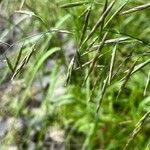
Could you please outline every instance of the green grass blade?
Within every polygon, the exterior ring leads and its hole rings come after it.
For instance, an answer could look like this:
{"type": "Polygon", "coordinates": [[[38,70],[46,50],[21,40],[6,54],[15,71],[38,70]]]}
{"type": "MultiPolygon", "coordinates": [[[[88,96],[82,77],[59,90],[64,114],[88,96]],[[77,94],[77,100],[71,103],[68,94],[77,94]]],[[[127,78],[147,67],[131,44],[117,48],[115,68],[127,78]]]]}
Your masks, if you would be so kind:
{"type": "Polygon", "coordinates": [[[65,4],[58,7],[62,8],[70,8],[84,5],[90,3],[86,1],[81,1],[80,2],[76,2],[65,4]]]}
{"type": "Polygon", "coordinates": [[[12,73],[14,73],[14,68],[10,60],[7,56],[5,56],[7,64],[12,73]]]}
{"type": "Polygon", "coordinates": [[[97,22],[94,26],[89,34],[85,39],[82,44],[83,45],[91,38],[97,29],[101,24],[108,14],[112,8],[115,3],[115,0],[113,0],[110,4],[105,11],[100,17],[97,22]]]}
{"type": "Polygon", "coordinates": [[[115,62],[116,54],[117,45],[116,44],[112,51],[112,55],[111,60],[110,67],[108,81],[109,86],[110,85],[113,73],[114,66],[115,62]]]}

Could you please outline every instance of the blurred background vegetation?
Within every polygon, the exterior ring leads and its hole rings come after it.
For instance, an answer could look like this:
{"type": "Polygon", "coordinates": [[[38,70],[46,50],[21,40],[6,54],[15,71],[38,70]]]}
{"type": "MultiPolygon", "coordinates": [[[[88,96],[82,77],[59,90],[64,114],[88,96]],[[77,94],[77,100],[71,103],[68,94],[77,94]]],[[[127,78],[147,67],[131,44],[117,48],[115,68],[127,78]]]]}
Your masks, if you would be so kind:
{"type": "Polygon", "coordinates": [[[150,1],[136,0],[107,0],[88,0],[84,1],[64,0],[1,0],[0,3],[0,103],[0,149],[18,150],[25,149],[36,150],[40,149],[69,150],[120,150],[124,149],[139,150],[150,150],[150,89],[149,85],[150,79],[150,1]]]}

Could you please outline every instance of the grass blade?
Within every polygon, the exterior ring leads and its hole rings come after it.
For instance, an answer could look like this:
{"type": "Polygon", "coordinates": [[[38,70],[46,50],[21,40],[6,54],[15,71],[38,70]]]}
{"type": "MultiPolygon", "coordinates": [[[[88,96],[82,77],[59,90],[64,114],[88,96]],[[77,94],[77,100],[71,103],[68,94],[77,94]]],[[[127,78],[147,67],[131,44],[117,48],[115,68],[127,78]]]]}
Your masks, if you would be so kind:
{"type": "Polygon", "coordinates": [[[136,125],[135,128],[131,134],[124,148],[122,149],[125,150],[126,150],[131,142],[132,142],[141,130],[142,129],[144,124],[146,121],[150,116],[150,111],[148,111],[139,121],[136,125]]]}
{"type": "Polygon", "coordinates": [[[81,2],[76,2],[65,4],[60,6],[60,8],[70,8],[84,5],[90,3],[86,1],[79,1],[81,2]]]}
{"type": "Polygon", "coordinates": [[[114,66],[116,54],[117,45],[116,44],[114,48],[113,48],[111,60],[110,67],[108,81],[109,86],[110,85],[112,77],[114,66]]]}
{"type": "Polygon", "coordinates": [[[100,17],[95,25],[92,29],[88,36],[86,37],[81,46],[83,45],[90,39],[97,29],[101,24],[108,14],[115,3],[115,0],[113,0],[110,4],[105,11],[100,17]]]}
{"type": "Polygon", "coordinates": [[[108,33],[105,33],[101,42],[101,43],[98,48],[94,58],[89,69],[89,71],[86,77],[85,78],[84,83],[83,81],[83,86],[84,84],[88,78],[89,76],[92,72],[95,67],[97,60],[99,56],[101,50],[103,49],[104,43],[106,39],[108,33]]]}
{"type": "Polygon", "coordinates": [[[14,73],[14,69],[12,64],[10,60],[7,56],[5,56],[7,64],[12,73],[14,73]]]}
{"type": "Polygon", "coordinates": [[[90,15],[91,11],[91,7],[89,8],[88,9],[88,10],[85,16],[85,19],[82,31],[81,39],[80,40],[80,44],[79,45],[81,46],[83,40],[87,29],[90,15]]]}
{"type": "Polygon", "coordinates": [[[125,87],[132,74],[132,72],[135,67],[136,64],[138,60],[138,58],[133,64],[129,70],[128,71],[128,72],[124,78],[124,80],[121,86],[117,96],[116,99],[117,101],[121,93],[125,87]]]}
{"type": "Polygon", "coordinates": [[[129,14],[134,12],[139,11],[146,9],[150,7],[150,3],[146,3],[148,4],[141,5],[130,9],[122,12],[121,14],[120,12],[120,15],[124,15],[129,14]]]}
{"type": "Polygon", "coordinates": [[[116,11],[110,18],[106,23],[104,26],[105,29],[111,21],[112,21],[115,16],[119,14],[119,13],[125,6],[128,2],[130,0],[127,0],[124,4],[119,7],[116,11]]]}
{"type": "Polygon", "coordinates": [[[18,55],[17,58],[14,69],[15,71],[17,67],[21,58],[22,54],[22,52],[24,44],[23,43],[22,47],[21,47],[18,55]]]}
{"type": "Polygon", "coordinates": [[[149,71],[147,80],[146,84],[143,95],[146,96],[147,90],[150,83],[150,71],[149,71]]]}
{"type": "Polygon", "coordinates": [[[103,85],[101,94],[98,104],[96,111],[97,115],[98,113],[100,108],[103,100],[104,95],[106,91],[108,80],[108,75],[104,81],[103,80],[103,85]]]}
{"type": "Polygon", "coordinates": [[[67,73],[66,86],[69,82],[70,83],[73,69],[75,62],[75,55],[70,62],[70,64],[69,64],[67,73]]]}
{"type": "Polygon", "coordinates": [[[31,48],[31,49],[26,55],[21,62],[19,66],[18,64],[18,66],[14,72],[12,77],[12,81],[16,76],[28,62],[30,58],[35,50],[35,46],[34,44],[31,48]]]}

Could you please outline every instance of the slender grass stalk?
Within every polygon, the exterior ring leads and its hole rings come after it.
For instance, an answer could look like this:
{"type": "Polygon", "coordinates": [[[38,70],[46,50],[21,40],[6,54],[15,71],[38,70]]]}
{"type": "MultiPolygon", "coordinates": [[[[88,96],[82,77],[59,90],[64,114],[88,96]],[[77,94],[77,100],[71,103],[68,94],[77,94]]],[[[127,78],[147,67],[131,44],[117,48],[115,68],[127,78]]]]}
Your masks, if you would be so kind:
{"type": "Polygon", "coordinates": [[[85,19],[82,31],[80,42],[79,46],[81,46],[82,43],[85,36],[85,32],[86,33],[89,21],[91,10],[91,5],[88,9],[88,10],[85,16],[85,19]]]}
{"type": "Polygon", "coordinates": [[[148,4],[141,5],[130,9],[122,12],[121,11],[120,15],[124,15],[129,14],[134,12],[139,11],[146,9],[150,7],[150,3],[146,3],[148,4]]]}
{"type": "Polygon", "coordinates": [[[98,103],[96,111],[97,115],[98,114],[103,100],[104,95],[106,91],[108,83],[108,75],[105,80],[104,79],[103,84],[100,97],[98,103]]]}
{"type": "Polygon", "coordinates": [[[115,60],[116,56],[116,52],[117,46],[116,44],[113,50],[112,49],[112,54],[110,66],[109,74],[108,81],[109,86],[111,82],[111,81],[114,68],[115,60]]]}
{"type": "Polygon", "coordinates": [[[70,8],[84,5],[90,3],[87,1],[79,1],[81,2],[76,2],[65,4],[60,6],[60,8],[70,8]]]}

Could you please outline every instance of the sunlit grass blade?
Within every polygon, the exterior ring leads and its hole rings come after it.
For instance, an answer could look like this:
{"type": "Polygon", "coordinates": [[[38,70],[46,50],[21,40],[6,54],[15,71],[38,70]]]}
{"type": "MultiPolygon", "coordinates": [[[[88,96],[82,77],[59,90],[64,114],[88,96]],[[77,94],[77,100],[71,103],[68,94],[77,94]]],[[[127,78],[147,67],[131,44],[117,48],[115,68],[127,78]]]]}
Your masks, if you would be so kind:
{"type": "Polygon", "coordinates": [[[112,77],[114,67],[116,54],[117,45],[116,44],[112,51],[112,55],[111,60],[110,67],[108,81],[109,86],[110,85],[112,77]]]}
{"type": "Polygon", "coordinates": [[[139,11],[146,9],[150,7],[150,3],[146,3],[148,4],[141,5],[130,9],[122,12],[121,11],[120,15],[124,15],[129,14],[134,12],[139,11]]]}
{"type": "Polygon", "coordinates": [[[73,69],[75,61],[75,55],[71,60],[69,65],[68,68],[67,74],[66,85],[69,83],[70,83],[73,69]]]}
{"type": "Polygon", "coordinates": [[[81,1],[80,2],[76,2],[65,4],[58,7],[62,8],[70,8],[84,5],[90,3],[87,1],[81,1]]]}
{"type": "Polygon", "coordinates": [[[94,26],[89,34],[85,39],[82,44],[83,45],[90,39],[97,29],[101,24],[108,14],[115,3],[115,0],[113,0],[110,4],[105,11],[100,17],[97,22],[94,26]]]}
{"type": "Polygon", "coordinates": [[[79,17],[80,18],[84,17],[87,13],[89,11],[89,7],[83,11],[79,17]]]}

